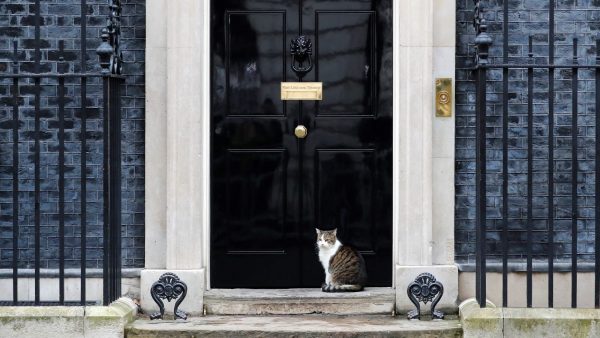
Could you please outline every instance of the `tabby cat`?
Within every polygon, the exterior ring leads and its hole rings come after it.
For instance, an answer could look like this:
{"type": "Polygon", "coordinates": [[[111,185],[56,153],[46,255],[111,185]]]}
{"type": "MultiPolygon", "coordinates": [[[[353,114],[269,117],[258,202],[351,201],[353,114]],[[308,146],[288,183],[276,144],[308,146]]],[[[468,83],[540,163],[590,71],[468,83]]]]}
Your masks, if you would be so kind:
{"type": "Polygon", "coordinates": [[[322,286],[323,292],[345,292],[362,291],[367,279],[366,266],[363,258],[358,251],[349,246],[343,245],[337,238],[337,229],[327,231],[316,229],[317,237],[316,243],[319,259],[325,271],[325,281],[322,286]]]}

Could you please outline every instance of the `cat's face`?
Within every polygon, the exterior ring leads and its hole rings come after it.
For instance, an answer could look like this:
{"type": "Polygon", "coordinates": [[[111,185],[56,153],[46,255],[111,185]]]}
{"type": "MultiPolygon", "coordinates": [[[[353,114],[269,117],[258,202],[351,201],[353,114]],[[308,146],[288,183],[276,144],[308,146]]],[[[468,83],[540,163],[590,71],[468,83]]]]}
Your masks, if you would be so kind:
{"type": "Polygon", "coordinates": [[[337,237],[337,229],[326,231],[321,230],[317,228],[316,230],[317,236],[316,242],[318,247],[321,248],[329,248],[333,247],[336,241],[337,237]]]}

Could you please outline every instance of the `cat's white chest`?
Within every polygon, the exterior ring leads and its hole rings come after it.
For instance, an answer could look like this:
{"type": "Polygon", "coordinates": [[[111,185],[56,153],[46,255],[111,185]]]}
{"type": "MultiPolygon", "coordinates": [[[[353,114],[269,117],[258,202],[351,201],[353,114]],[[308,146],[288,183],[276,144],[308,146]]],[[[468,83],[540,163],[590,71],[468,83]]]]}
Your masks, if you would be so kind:
{"type": "Polygon", "coordinates": [[[337,241],[336,242],[331,248],[320,248],[319,251],[319,260],[321,263],[324,269],[325,273],[325,283],[327,284],[331,283],[331,275],[329,271],[329,266],[331,258],[334,256],[341,246],[341,242],[337,241]]]}

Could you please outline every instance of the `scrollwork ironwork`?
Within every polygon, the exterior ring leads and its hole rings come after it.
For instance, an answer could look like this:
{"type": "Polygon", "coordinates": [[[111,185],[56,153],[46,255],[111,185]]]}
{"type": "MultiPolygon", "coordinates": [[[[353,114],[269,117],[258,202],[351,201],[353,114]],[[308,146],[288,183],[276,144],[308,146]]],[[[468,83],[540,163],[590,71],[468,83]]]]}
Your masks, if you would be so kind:
{"type": "Polygon", "coordinates": [[[110,0],[109,8],[110,10],[107,22],[106,27],[101,30],[101,36],[102,42],[96,51],[100,58],[100,63],[103,73],[110,74],[120,75],[122,71],[123,56],[120,47],[121,21],[122,4],[121,0],[110,0]]]}
{"type": "Polygon", "coordinates": [[[420,319],[421,315],[420,302],[427,303],[431,302],[431,314],[433,319],[444,319],[444,313],[434,309],[443,295],[444,289],[442,283],[436,280],[436,279],[431,273],[422,273],[411,283],[408,285],[407,292],[409,298],[416,308],[408,313],[408,319],[420,319]]]}
{"type": "Polygon", "coordinates": [[[296,74],[299,79],[302,79],[307,73],[311,71],[313,67],[312,52],[312,42],[307,36],[301,35],[291,41],[290,52],[292,56],[292,63],[291,65],[292,69],[296,74]]]}
{"type": "Polygon", "coordinates": [[[178,309],[180,304],[184,299],[187,293],[187,286],[178,276],[173,273],[165,273],[150,287],[150,292],[153,299],[159,307],[159,312],[150,315],[150,320],[159,319],[163,319],[165,309],[163,301],[160,299],[165,299],[169,302],[174,299],[177,299],[174,308],[174,319],[187,319],[187,313],[178,309]]]}

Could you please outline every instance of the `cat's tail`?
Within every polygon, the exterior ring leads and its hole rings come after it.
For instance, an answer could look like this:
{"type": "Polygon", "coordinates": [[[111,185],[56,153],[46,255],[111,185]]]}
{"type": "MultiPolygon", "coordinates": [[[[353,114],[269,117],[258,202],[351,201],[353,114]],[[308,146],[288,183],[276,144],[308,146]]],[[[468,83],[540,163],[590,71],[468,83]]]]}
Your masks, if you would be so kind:
{"type": "Polygon", "coordinates": [[[322,291],[327,292],[356,292],[361,291],[365,288],[361,285],[355,284],[343,284],[341,285],[329,284],[324,286],[323,285],[322,291]]]}

